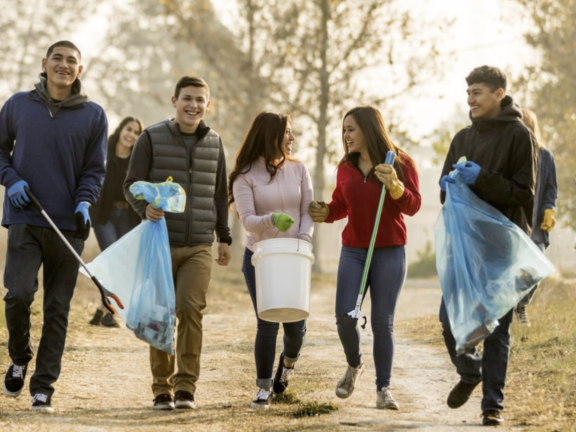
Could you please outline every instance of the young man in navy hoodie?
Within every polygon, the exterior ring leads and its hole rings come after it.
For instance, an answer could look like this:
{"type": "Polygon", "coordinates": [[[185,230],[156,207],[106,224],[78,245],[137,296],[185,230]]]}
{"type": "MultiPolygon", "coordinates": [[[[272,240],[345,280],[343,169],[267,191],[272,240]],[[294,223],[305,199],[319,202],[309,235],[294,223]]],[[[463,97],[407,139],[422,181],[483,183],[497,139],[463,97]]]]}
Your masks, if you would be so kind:
{"type": "MultiPolygon", "coordinates": [[[[536,146],[532,135],[521,120],[522,116],[520,109],[506,93],[507,77],[496,67],[482,66],[474,69],[466,78],[468,86],[468,102],[472,124],[458,132],[453,138],[444,165],[440,182],[442,204],[445,199],[446,182],[455,182],[448,174],[456,168],[462,179],[478,197],[497,209],[525,232],[530,233],[536,175],[536,146]],[[461,156],[466,156],[468,162],[464,165],[456,165],[461,156]]],[[[447,403],[450,408],[459,408],[467,402],[476,386],[482,382],[482,403],[483,425],[492,426],[503,423],[502,415],[505,383],[510,349],[510,328],[513,313],[512,309],[501,318],[497,327],[483,342],[483,355],[475,348],[469,349],[461,355],[456,354],[455,344],[444,302],[442,302],[440,313],[445,343],[452,361],[461,379],[448,395],[447,403]]]]}
{"type": "Polygon", "coordinates": [[[70,305],[79,270],[78,262],[38,210],[32,206],[28,190],[36,196],[49,216],[78,253],[82,251],[90,229],[89,207],[97,201],[105,171],[105,152],[107,140],[107,120],[103,109],[84,95],[79,77],[82,71],[80,50],[70,41],[61,41],[50,46],[42,63],[42,72],[34,90],[16,93],[5,103],[0,112],[0,182],[6,189],[3,211],[2,225],[8,228],[8,241],[4,280],[8,292],[4,298],[7,324],[9,334],[8,349],[11,361],[3,380],[3,392],[10,397],[17,397],[22,392],[33,350],[30,332],[30,308],[38,288],[37,274],[42,264],[44,285],[42,334],[36,355],[36,368],[30,380],[30,390],[32,397],[32,410],[52,413],[51,399],[54,392],[53,384],[59,377],[67,330],[70,305]]]}

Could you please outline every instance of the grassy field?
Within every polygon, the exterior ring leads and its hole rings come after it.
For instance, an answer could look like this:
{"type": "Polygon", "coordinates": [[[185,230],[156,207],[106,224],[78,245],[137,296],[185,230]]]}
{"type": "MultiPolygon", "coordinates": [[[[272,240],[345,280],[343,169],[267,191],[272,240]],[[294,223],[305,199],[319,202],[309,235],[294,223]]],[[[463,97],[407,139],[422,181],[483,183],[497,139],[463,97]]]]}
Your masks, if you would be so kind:
{"type": "MultiPolygon", "coordinates": [[[[559,281],[549,280],[542,284],[528,310],[531,323],[530,327],[519,326],[516,322],[512,327],[512,345],[505,397],[505,417],[509,425],[516,425],[524,427],[529,431],[548,432],[576,432],[576,316],[574,312],[576,279],[559,281]]],[[[440,324],[435,316],[410,321],[404,327],[412,338],[436,345],[443,345],[440,324]]]]}

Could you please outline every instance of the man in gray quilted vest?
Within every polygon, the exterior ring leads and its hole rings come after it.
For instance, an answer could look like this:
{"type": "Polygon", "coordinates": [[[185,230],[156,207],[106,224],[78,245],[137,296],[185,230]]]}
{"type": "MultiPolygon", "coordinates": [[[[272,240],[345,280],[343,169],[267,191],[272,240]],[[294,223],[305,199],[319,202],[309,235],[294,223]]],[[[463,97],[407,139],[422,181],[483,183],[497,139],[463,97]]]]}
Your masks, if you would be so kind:
{"type": "Polygon", "coordinates": [[[154,409],[160,410],[183,409],[196,409],[194,396],[199,375],[202,343],[202,312],[206,305],[206,295],[211,275],[212,259],[211,247],[214,241],[214,231],[218,242],[218,258],[214,261],[225,267],[230,259],[230,248],[231,240],[228,222],[226,165],[222,141],[219,135],[205,124],[202,120],[210,105],[210,96],[208,84],[200,78],[185,76],[178,81],[172,101],[176,118],[161,122],[149,127],[140,135],[133,150],[124,187],[126,198],[140,216],[154,222],[166,217],[168,229],[176,294],[176,327],[175,356],[150,346],[150,360],[153,379],[154,409]],[[185,189],[187,198],[184,214],[167,213],[150,205],[145,201],[135,199],[128,189],[135,181],[164,182],[170,176],[185,189]]]}

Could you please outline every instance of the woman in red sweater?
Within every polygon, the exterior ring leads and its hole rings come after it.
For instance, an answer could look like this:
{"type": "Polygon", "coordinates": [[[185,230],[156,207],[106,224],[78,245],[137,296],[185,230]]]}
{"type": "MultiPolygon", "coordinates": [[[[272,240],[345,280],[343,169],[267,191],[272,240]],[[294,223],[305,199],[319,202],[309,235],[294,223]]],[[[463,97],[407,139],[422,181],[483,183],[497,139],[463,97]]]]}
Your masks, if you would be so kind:
{"type": "Polygon", "coordinates": [[[346,114],[343,121],[342,138],[345,154],[338,166],[337,183],[330,204],[313,201],[310,206],[310,214],[315,222],[331,222],[348,217],[348,222],[342,234],[342,249],[339,263],[335,312],[339,336],[346,356],[348,367],[336,387],[336,395],[341,398],[347,398],[352,395],[357,381],[366,367],[360,349],[360,330],[357,318],[352,318],[348,313],[354,310],[359,291],[383,183],[386,187],[387,192],[376,239],[367,284],[371,294],[371,325],[374,339],[373,354],[376,372],[377,409],[400,409],[390,391],[390,386],[394,347],[393,330],[395,307],[406,276],[406,261],[405,246],[407,238],[403,214],[413,216],[419,209],[421,204],[416,167],[409,155],[394,144],[389,136],[381,114],[375,107],[356,107],[346,114]],[[389,149],[398,154],[393,166],[382,164],[389,149]]]}

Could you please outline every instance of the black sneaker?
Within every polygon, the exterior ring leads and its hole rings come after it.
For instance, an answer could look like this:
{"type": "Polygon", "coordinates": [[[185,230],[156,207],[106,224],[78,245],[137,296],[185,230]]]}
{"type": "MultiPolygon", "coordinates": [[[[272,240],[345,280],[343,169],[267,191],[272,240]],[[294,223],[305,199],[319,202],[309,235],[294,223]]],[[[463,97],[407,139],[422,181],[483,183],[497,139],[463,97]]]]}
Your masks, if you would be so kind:
{"type": "Polygon", "coordinates": [[[153,406],[154,410],[173,410],[175,407],[172,396],[169,394],[159,394],[153,401],[154,405],[153,406]]]}
{"type": "Polygon", "coordinates": [[[482,424],[486,426],[496,426],[500,425],[504,423],[504,420],[502,416],[500,411],[495,409],[493,410],[487,410],[482,413],[483,419],[482,424]]]}
{"type": "Polygon", "coordinates": [[[251,403],[251,408],[260,409],[268,409],[270,406],[273,394],[272,390],[267,390],[260,388],[257,393],[255,397],[251,403]]]}
{"type": "Polygon", "coordinates": [[[27,365],[21,366],[16,365],[13,363],[11,363],[5,375],[3,382],[3,389],[6,396],[13,397],[18,397],[23,389],[27,369],[27,365]]]}
{"type": "Polygon", "coordinates": [[[92,318],[89,322],[89,325],[98,326],[100,325],[103,315],[103,311],[99,309],[97,309],[92,318]]]}
{"type": "Polygon", "coordinates": [[[118,318],[116,314],[108,313],[106,314],[105,314],[101,320],[100,324],[105,327],[112,328],[120,328],[120,323],[118,318]]]}
{"type": "Polygon", "coordinates": [[[33,394],[32,401],[31,410],[33,411],[47,413],[52,413],[55,411],[51,405],[51,400],[50,396],[41,393],[33,394]]]}
{"type": "Polygon", "coordinates": [[[449,395],[447,400],[447,404],[450,408],[454,409],[459,408],[465,404],[469,399],[473,391],[477,386],[481,382],[471,383],[467,383],[460,380],[454,387],[451,391],[449,395]]]}
{"type": "Polygon", "coordinates": [[[284,353],[281,353],[279,360],[278,366],[273,382],[273,391],[277,394],[281,394],[285,391],[288,386],[290,378],[294,372],[294,367],[289,368],[284,366],[284,353]]]}
{"type": "Polygon", "coordinates": [[[175,396],[175,409],[196,409],[196,407],[194,399],[194,395],[187,391],[176,391],[175,396]]]}

